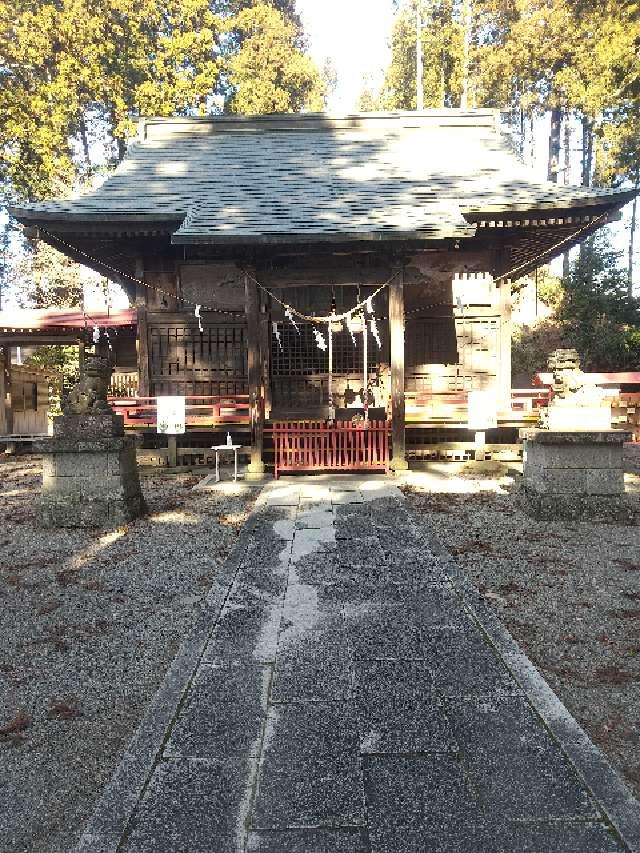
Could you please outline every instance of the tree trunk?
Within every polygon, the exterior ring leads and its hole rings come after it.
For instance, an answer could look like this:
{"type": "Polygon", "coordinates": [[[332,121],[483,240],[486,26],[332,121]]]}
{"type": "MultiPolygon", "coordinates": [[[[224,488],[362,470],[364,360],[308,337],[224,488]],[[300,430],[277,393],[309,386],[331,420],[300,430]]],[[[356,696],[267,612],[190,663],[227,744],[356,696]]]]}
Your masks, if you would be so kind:
{"type": "MultiPolygon", "coordinates": [[[[593,125],[587,116],[582,116],[582,185],[586,187],[591,185],[592,164],[593,156],[593,125]]],[[[582,267],[584,268],[585,254],[585,241],[581,241],[579,250],[582,267]]]]}
{"type": "Polygon", "coordinates": [[[424,94],[423,71],[422,42],[422,20],[420,0],[418,0],[416,8],[416,110],[420,111],[424,110],[424,94]]]}
{"type": "Polygon", "coordinates": [[[461,109],[467,109],[469,106],[469,59],[471,38],[472,18],[472,0],[463,0],[462,14],[463,32],[462,82],[462,89],[460,103],[461,109]]]}
{"type": "Polygon", "coordinates": [[[86,123],[84,119],[80,122],[80,133],[82,146],[85,159],[87,165],[90,166],[91,162],[86,123]]]}
{"type": "MultiPolygon", "coordinates": [[[[571,114],[567,110],[564,120],[564,179],[563,184],[570,185],[571,153],[571,114]]],[[[570,254],[567,250],[563,256],[563,279],[567,281],[570,271],[570,254]]]]}
{"type": "Polygon", "coordinates": [[[587,117],[582,117],[582,185],[586,187],[591,185],[592,162],[593,156],[593,128],[592,124],[587,117]]]}
{"type": "Polygon", "coordinates": [[[554,107],[551,112],[551,123],[549,139],[548,180],[554,183],[558,183],[559,163],[560,159],[561,141],[562,109],[559,107],[554,107]]]}
{"type": "MultiPolygon", "coordinates": [[[[633,200],[630,236],[628,250],[628,297],[629,301],[633,300],[634,259],[635,241],[635,233],[637,222],[637,195],[633,200]]],[[[640,183],[636,181],[636,190],[640,187],[640,183]]]]}

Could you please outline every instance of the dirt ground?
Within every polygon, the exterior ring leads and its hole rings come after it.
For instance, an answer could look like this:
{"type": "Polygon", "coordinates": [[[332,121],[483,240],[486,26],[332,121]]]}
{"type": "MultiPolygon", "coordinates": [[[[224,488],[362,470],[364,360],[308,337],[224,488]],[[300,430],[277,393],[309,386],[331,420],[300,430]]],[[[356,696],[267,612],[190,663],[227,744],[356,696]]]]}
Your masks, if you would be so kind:
{"type": "Polygon", "coordinates": [[[142,485],[151,512],[147,518],[110,531],[44,531],[37,523],[36,508],[41,479],[41,460],[28,456],[13,458],[0,455],[0,849],[4,853],[56,853],[72,849],[93,809],[95,803],[190,626],[254,501],[255,489],[208,493],[190,491],[201,476],[144,477],[142,485]]]}
{"type": "MultiPolygon", "coordinates": [[[[403,491],[428,528],[457,560],[560,698],[614,765],[636,796],[640,798],[640,527],[598,523],[541,523],[516,508],[511,482],[442,477],[436,480],[415,474],[403,491]]],[[[627,489],[636,492],[640,489],[640,478],[628,476],[627,489]]]]}

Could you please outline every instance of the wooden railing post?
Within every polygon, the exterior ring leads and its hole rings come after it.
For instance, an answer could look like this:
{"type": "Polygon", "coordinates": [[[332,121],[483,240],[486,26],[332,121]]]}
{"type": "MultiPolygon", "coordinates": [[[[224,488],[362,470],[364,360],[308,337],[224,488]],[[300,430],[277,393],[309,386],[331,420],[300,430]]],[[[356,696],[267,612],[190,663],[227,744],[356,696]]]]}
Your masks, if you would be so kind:
{"type": "Polygon", "coordinates": [[[390,466],[394,471],[405,470],[409,467],[406,460],[405,441],[405,329],[404,306],[404,276],[402,272],[389,284],[389,308],[391,367],[392,448],[393,454],[390,466]]]}

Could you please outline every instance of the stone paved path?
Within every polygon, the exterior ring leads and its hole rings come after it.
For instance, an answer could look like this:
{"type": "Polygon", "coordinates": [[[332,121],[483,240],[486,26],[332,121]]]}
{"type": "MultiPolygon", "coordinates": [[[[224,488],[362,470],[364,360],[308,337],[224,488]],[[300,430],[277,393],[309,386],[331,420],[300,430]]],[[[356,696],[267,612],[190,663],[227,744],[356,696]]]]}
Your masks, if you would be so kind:
{"type": "Polygon", "coordinates": [[[268,484],[249,523],[247,542],[216,622],[183,691],[178,708],[170,712],[142,792],[123,790],[122,779],[88,828],[79,849],[90,850],[277,853],[512,852],[600,853],[636,849],[621,842],[602,806],[536,712],[455,585],[449,567],[417,527],[397,488],[380,479],[304,479],[268,484]],[[110,848],[101,832],[105,809],[114,816],[121,807],[128,797],[129,823],[110,848]]]}

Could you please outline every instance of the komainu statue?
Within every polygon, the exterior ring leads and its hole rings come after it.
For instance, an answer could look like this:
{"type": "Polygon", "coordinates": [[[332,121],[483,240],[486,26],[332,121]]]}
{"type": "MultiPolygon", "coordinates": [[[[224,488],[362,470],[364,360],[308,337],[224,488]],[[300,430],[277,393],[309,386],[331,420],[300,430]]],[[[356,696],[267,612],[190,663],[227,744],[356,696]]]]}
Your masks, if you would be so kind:
{"type": "Polygon", "coordinates": [[[107,401],[107,397],[113,368],[110,359],[102,356],[90,356],[86,362],[84,376],[64,395],[61,402],[63,413],[67,415],[98,414],[109,414],[111,411],[107,401]]]}

